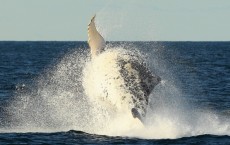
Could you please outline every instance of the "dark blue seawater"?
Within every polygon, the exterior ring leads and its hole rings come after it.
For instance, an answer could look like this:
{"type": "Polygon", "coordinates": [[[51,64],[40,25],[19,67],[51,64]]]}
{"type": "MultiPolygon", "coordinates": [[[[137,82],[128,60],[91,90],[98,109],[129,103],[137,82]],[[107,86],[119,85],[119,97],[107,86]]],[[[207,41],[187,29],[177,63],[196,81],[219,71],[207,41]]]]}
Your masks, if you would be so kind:
{"type": "MultiPolygon", "coordinates": [[[[111,45],[134,47],[138,49],[144,53],[148,54],[149,65],[154,68],[161,77],[166,80],[173,80],[173,82],[180,91],[181,97],[189,105],[191,110],[207,110],[216,114],[224,121],[220,121],[212,126],[219,126],[219,131],[212,130],[213,134],[199,133],[196,135],[182,135],[175,139],[145,139],[139,137],[111,136],[91,134],[78,130],[58,131],[50,133],[45,130],[35,131],[31,131],[31,123],[33,127],[33,121],[24,122],[29,124],[27,132],[25,124],[22,131],[19,129],[21,125],[20,118],[14,116],[20,114],[21,108],[30,110],[37,107],[39,108],[33,112],[27,111],[21,112],[23,117],[33,118],[38,119],[33,115],[46,110],[42,110],[43,106],[42,101],[38,101],[38,106],[31,106],[27,108],[19,105],[19,108],[12,108],[12,102],[17,102],[16,97],[32,93],[36,90],[40,91],[38,83],[43,83],[38,81],[43,76],[49,77],[50,70],[59,64],[69,54],[81,53],[89,48],[86,42],[0,42],[0,144],[202,144],[230,144],[230,65],[230,42],[110,42],[111,45]],[[151,62],[154,62],[155,66],[151,66],[151,62]],[[13,112],[8,110],[15,110],[13,112]]],[[[41,121],[41,127],[46,123],[52,128],[56,128],[61,124],[49,122],[41,121]]],[[[27,103],[27,100],[18,100],[21,102],[27,103]]],[[[45,117],[49,118],[49,114],[45,117]]]]}

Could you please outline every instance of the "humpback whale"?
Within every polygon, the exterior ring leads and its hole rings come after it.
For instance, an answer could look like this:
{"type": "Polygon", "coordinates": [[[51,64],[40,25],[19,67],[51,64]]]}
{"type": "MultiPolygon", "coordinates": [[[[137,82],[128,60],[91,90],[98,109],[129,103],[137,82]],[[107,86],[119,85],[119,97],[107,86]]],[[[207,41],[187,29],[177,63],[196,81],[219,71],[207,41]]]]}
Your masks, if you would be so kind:
{"type": "MultiPolygon", "coordinates": [[[[112,65],[111,70],[115,67],[118,68],[116,73],[113,72],[117,70],[112,70],[102,75],[107,77],[103,80],[97,80],[96,89],[98,91],[103,90],[100,97],[101,97],[103,101],[113,102],[110,104],[115,104],[119,107],[120,104],[125,104],[129,107],[130,112],[134,118],[138,118],[143,124],[143,120],[146,115],[146,111],[149,100],[149,96],[152,91],[157,84],[161,81],[160,77],[152,72],[150,70],[147,66],[142,59],[139,59],[138,55],[127,53],[121,54],[115,53],[104,59],[106,61],[114,57],[115,61],[107,62],[109,63],[102,66],[96,68],[104,71],[105,67],[112,65]],[[115,91],[119,92],[118,88],[123,88],[126,95],[120,96],[114,96],[120,98],[120,100],[112,98],[111,94],[115,91]],[[121,82],[118,86],[113,84],[118,83],[117,78],[121,82]],[[114,73],[112,77],[109,73],[114,73]],[[116,102],[122,102],[119,104],[116,102]]],[[[96,14],[91,20],[88,26],[88,42],[90,49],[91,57],[91,61],[94,61],[98,57],[104,53],[105,53],[105,49],[106,43],[104,39],[98,31],[96,27],[95,22],[96,14]]],[[[120,108],[125,107],[121,105],[120,108]]]]}

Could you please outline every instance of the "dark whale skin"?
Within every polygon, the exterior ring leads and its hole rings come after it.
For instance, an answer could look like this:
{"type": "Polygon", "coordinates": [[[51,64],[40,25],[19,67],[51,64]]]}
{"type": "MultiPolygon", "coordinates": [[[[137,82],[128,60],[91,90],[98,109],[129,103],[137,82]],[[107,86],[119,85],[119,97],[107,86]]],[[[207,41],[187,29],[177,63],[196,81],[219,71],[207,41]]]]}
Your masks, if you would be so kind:
{"type": "Polygon", "coordinates": [[[126,59],[118,58],[117,62],[120,69],[121,70],[119,70],[123,79],[124,79],[125,85],[124,87],[127,89],[132,96],[132,101],[133,107],[131,110],[131,112],[134,118],[138,117],[137,118],[142,121],[144,119],[142,118],[146,116],[146,110],[149,100],[149,96],[150,94],[153,90],[156,85],[160,83],[161,79],[160,77],[149,70],[145,63],[141,59],[137,59],[137,57],[130,57],[133,59],[124,60],[126,59]],[[126,65],[127,65],[139,75],[137,75],[132,73],[127,69],[126,65]]]}

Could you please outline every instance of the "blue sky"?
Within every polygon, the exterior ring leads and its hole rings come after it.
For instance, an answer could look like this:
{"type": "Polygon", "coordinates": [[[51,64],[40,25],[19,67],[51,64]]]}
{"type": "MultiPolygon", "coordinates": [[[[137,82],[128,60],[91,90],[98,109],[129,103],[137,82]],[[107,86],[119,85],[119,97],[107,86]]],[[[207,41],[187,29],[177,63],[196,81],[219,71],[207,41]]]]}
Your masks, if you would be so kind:
{"type": "Polygon", "coordinates": [[[0,0],[0,40],[56,40],[87,41],[87,26],[92,16],[96,13],[97,15],[96,23],[100,31],[106,40],[137,41],[221,41],[230,41],[230,0],[0,0]]]}

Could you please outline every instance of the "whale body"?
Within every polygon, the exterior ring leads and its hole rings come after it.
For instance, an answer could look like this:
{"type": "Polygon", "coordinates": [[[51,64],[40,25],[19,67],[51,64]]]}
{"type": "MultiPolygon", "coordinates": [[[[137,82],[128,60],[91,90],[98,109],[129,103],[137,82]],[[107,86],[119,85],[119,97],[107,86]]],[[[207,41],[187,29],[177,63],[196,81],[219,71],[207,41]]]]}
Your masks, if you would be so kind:
{"type": "Polygon", "coordinates": [[[101,35],[97,30],[95,24],[95,15],[91,20],[88,26],[88,43],[90,48],[92,63],[98,63],[95,61],[99,61],[99,59],[102,59],[103,65],[97,65],[95,71],[102,71],[102,77],[98,76],[100,79],[97,79],[95,87],[98,87],[96,92],[102,92],[96,96],[100,96],[101,100],[106,102],[110,102],[111,104],[121,108],[125,106],[129,108],[130,112],[134,118],[138,118],[142,123],[145,116],[150,94],[154,88],[161,80],[161,78],[149,70],[143,60],[138,58],[140,57],[132,53],[127,52],[119,53],[118,54],[116,50],[108,52],[105,52],[106,43],[104,39],[101,35]],[[122,92],[123,89],[123,95],[117,94],[119,95],[110,95],[115,92],[113,91],[122,92]],[[104,61],[108,61],[108,63],[104,63],[104,61]]]}

